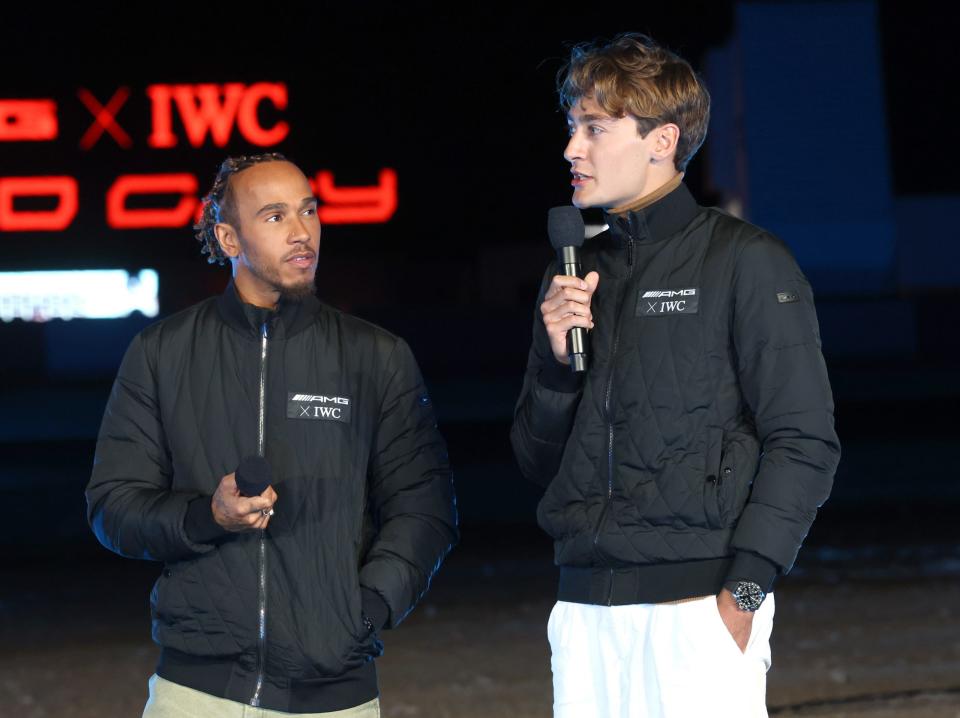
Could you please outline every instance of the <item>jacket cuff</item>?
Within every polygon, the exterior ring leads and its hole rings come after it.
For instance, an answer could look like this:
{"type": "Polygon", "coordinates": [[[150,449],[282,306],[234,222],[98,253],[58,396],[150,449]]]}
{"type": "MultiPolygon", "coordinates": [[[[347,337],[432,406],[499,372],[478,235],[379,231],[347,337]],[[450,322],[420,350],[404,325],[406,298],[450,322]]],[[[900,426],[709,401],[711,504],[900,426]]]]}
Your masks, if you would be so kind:
{"type": "Polygon", "coordinates": [[[380,630],[386,625],[389,618],[389,607],[382,597],[375,591],[365,587],[361,587],[361,592],[362,612],[373,624],[376,630],[380,630]]]}
{"type": "Polygon", "coordinates": [[[775,581],[779,573],[779,567],[771,561],[757,554],[746,551],[737,551],[726,578],[725,585],[741,581],[749,581],[758,584],[765,593],[771,593],[775,581]]]}
{"type": "Polygon", "coordinates": [[[184,527],[189,539],[198,544],[213,544],[228,534],[227,530],[217,524],[213,516],[211,498],[210,496],[201,496],[191,500],[188,504],[184,523],[184,527]]]}
{"type": "Polygon", "coordinates": [[[570,366],[562,364],[551,357],[541,368],[537,379],[540,385],[550,390],[565,393],[575,393],[581,390],[583,383],[585,372],[573,372],[570,366]]]}

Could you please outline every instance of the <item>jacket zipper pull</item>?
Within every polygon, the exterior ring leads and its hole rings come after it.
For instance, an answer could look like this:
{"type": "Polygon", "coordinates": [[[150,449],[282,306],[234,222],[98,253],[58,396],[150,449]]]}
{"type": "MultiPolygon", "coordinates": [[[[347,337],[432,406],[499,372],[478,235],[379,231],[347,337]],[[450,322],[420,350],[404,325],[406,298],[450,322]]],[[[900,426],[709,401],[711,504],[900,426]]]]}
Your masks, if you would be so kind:
{"type": "Polygon", "coordinates": [[[634,241],[632,235],[628,235],[628,242],[627,247],[628,251],[627,254],[628,266],[632,266],[633,262],[633,249],[634,241]]]}

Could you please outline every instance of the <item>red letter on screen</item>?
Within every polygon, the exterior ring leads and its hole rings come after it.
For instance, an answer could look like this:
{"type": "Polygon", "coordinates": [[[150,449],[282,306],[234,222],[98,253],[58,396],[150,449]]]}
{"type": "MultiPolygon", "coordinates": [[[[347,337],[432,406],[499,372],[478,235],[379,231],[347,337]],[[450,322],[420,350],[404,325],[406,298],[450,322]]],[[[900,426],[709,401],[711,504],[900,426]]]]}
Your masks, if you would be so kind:
{"type": "Polygon", "coordinates": [[[239,83],[229,83],[222,86],[211,84],[187,85],[174,85],[173,94],[190,143],[195,147],[201,147],[209,131],[215,146],[222,147],[226,145],[230,136],[240,102],[244,94],[244,86],[239,83]],[[221,103],[221,93],[224,99],[221,103]]]}
{"type": "Polygon", "coordinates": [[[172,90],[171,85],[158,84],[148,86],[146,92],[151,102],[152,131],[148,139],[148,146],[155,148],[171,148],[177,144],[177,139],[172,130],[172,110],[171,106],[172,90]]]}
{"type": "Polygon", "coordinates": [[[245,90],[237,115],[237,126],[244,138],[251,143],[260,146],[269,146],[278,144],[286,138],[289,132],[289,125],[283,121],[279,121],[270,129],[265,128],[260,125],[257,114],[257,110],[261,101],[268,100],[279,110],[286,110],[288,97],[286,85],[282,83],[271,83],[261,82],[253,85],[245,90]]]}
{"type": "Polygon", "coordinates": [[[125,175],[119,177],[107,192],[106,205],[107,223],[112,229],[168,228],[182,227],[192,220],[197,206],[198,181],[194,175],[185,173],[176,174],[125,175]],[[176,194],[182,195],[177,205],[171,208],[151,208],[131,209],[126,206],[127,199],[133,195],[163,195],[176,194]]]}
{"type": "Polygon", "coordinates": [[[91,149],[105,131],[110,134],[119,145],[125,149],[129,149],[133,143],[129,136],[117,122],[115,118],[120,109],[129,97],[129,88],[120,86],[105,106],[96,99],[89,90],[81,87],[78,91],[78,97],[94,117],[94,122],[83,135],[80,142],[80,147],[85,150],[91,149]]]}
{"type": "Polygon", "coordinates": [[[319,208],[319,217],[321,221],[329,224],[380,223],[386,222],[395,213],[397,206],[397,175],[394,169],[382,169],[379,174],[378,184],[374,186],[352,187],[335,187],[333,173],[328,171],[319,171],[316,178],[317,194],[324,205],[319,208]]]}
{"type": "Polygon", "coordinates": [[[54,100],[42,99],[32,99],[30,100],[0,100],[0,141],[42,141],[55,140],[58,135],[57,108],[54,100]]]}
{"type": "Polygon", "coordinates": [[[67,228],[73,220],[78,210],[78,187],[75,178],[67,176],[47,176],[43,177],[14,177],[0,178],[0,231],[37,231],[62,230],[67,228]],[[15,197],[58,197],[58,204],[53,210],[37,211],[19,211],[14,208],[15,197]]]}

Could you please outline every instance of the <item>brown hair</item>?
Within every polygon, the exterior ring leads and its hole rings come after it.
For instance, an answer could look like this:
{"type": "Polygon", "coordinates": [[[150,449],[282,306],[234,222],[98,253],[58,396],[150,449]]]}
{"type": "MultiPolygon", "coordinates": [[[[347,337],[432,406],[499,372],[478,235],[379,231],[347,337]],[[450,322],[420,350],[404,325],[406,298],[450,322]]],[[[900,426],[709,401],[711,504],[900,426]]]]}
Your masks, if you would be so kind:
{"type": "Polygon", "coordinates": [[[256,164],[273,161],[290,161],[281,153],[266,153],[257,155],[229,157],[221,163],[212,188],[203,199],[203,211],[199,222],[193,226],[196,238],[201,244],[201,253],[209,255],[207,259],[208,263],[224,264],[228,258],[223,252],[216,237],[214,226],[218,223],[236,224],[234,200],[229,180],[234,175],[256,164]]]}
{"type": "Polygon", "coordinates": [[[624,33],[607,43],[596,42],[579,44],[572,48],[570,59],[558,75],[558,91],[562,107],[567,111],[584,97],[592,97],[603,110],[613,117],[633,116],[637,122],[640,134],[643,138],[653,129],[667,123],[678,125],[680,132],[674,163],[678,171],[683,171],[705,139],[709,117],[710,98],[705,86],[687,61],[659,45],[648,36],[636,33],[624,33]]]}

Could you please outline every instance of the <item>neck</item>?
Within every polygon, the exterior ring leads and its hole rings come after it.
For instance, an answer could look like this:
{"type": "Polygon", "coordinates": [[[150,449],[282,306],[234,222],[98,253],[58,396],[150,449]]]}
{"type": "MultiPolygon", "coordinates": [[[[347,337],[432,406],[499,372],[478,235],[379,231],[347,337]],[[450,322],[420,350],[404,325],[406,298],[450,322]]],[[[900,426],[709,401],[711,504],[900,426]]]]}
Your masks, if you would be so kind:
{"type": "Polygon", "coordinates": [[[642,209],[651,205],[658,201],[677,188],[681,183],[684,175],[682,172],[678,172],[662,184],[650,192],[629,203],[607,210],[611,214],[621,214],[642,209]]]}
{"type": "Polygon", "coordinates": [[[234,284],[238,295],[242,302],[258,307],[272,310],[277,308],[280,296],[278,291],[259,292],[254,288],[247,286],[242,274],[234,273],[234,284]]]}

